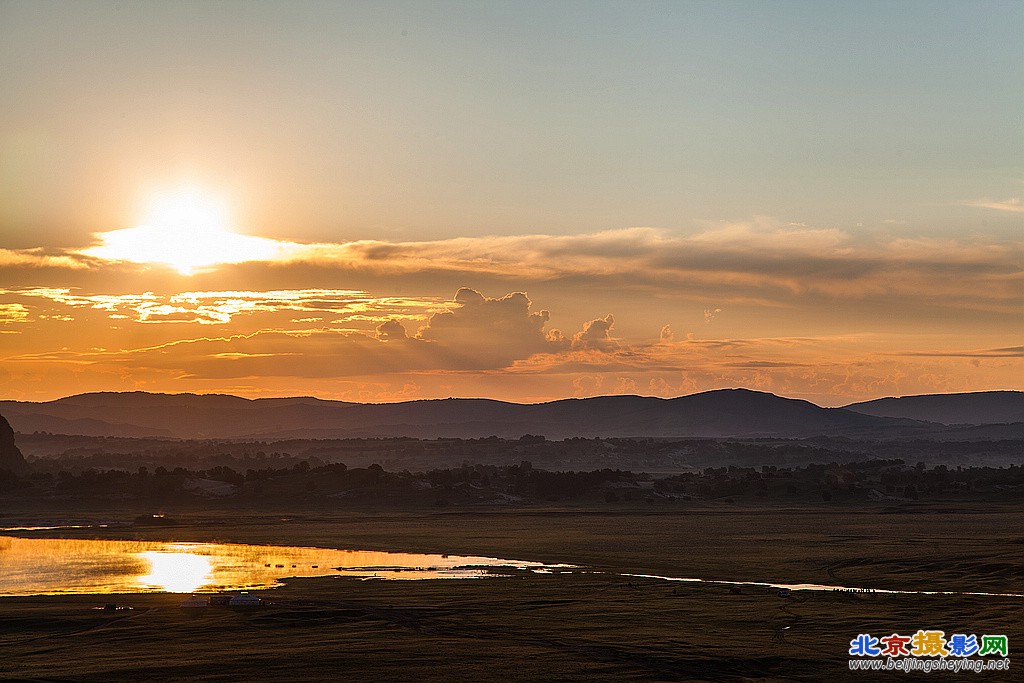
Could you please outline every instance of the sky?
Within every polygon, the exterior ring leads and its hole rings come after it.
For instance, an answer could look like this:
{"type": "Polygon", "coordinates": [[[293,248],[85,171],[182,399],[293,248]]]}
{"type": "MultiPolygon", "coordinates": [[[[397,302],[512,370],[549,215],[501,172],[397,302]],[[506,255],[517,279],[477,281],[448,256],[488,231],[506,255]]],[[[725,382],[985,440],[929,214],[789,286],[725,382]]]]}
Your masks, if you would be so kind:
{"type": "Polygon", "coordinates": [[[882,396],[1024,388],[1024,2],[1005,2],[681,2],[0,2],[0,399],[45,400],[91,391],[227,392],[247,397],[308,395],[361,402],[469,396],[528,402],[604,394],[676,395],[740,386],[835,406],[882,396]]]}

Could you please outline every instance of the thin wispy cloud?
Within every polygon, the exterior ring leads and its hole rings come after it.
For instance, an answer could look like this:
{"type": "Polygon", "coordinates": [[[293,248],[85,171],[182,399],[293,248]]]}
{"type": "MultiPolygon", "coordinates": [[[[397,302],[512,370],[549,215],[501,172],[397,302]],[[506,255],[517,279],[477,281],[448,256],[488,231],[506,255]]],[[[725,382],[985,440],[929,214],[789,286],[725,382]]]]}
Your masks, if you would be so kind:
{"type": "Polygon", "coordinates": [[[1024,202],[1019,198],[1014,197],[999,201],[1000,200],[980,199],[961,202],[961,205],[973,207],[1013,213],[1024,213],[1024,202]]]}
{"type": "MultiPolygon", "coordinates": [[[[308,267],[345,272],[383,275],[441,275],[469,279],[481,277],[549,282],[572,279],[688,293],[697,298],[715,292],[723,303],[757,300],[770,305],[786,305],[801,298],[816,297],[851,300],[882,297],[941,298],[950,306],[1010,309],[1022,294],[1024,243],[981,238],[958,240],[923,237],[905,237],[870,240],[833,228],[815,228],[760,219],[752,222],[725,224],[687,235],[650,228],[633,228],[585,234],[489,236],[415,242],[364,241],[308,244],[281,242],[288,247],[266,262],[279,269],[300,271],[308,267]]],[[[80,269],[124,267],[123,261],[80,260],[71,251],[52,263],[80,269]]]]}
{"type": "MultiPolygon", "coordinates": [[[[443,300],[439,298],[374,297],[357,290],[315,289],[254,291],[191,291],[168,295],[149,292],[133,294],[83,294],[68,288],[22,288],[0,290],[0,296],[18,297],[23,303],[9,305],[22,307],[27,318],[32,312],[25,304],[37,299],[72,309],[85,309],[104,313],[111,318],[150,324],[167,323],[195,323],[205,325],[226,325],[238,317],[274,313],[323,313],[335,323],[349,318],[362,322],[375,322],[394,317],[421,317],[443,308],[443,300]]],[[[292,321],[302,324],[323,318],[297,318],[292,321]]],[[[37,315],[52,316],[50,309],[38,311],[37,315]]]]}
{"type": "Polygon", "coordinates": [[[890,354],[891,355],[907,357],[961,358],[1024,358],[1024,346],[1009,347],[977,350],[957,351],[908,351],[890,354]]]}
{"type": "Polygon", "coordinates": [[[29,309],[22,304],[16,303],[0,303],[0,323],[6,324],[9,323],[20,323],[27,322],[29,315],[29,309]]]}
{"type": "Polygon", "coordinates": [[[73,255],[54,255],[45,253],[42,249],[10,249],[0,248],[0,267],[9,268],[50,268],[76,270],[84,270],[90,267],[90,261],[73,255]]]}

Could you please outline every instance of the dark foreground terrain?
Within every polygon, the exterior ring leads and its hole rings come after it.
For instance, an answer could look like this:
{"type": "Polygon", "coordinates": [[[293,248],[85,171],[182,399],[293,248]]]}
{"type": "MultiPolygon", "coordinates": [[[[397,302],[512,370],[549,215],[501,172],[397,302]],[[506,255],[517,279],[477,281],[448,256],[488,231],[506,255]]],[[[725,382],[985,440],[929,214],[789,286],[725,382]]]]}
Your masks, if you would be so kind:
{"type": "MultiPolygon", "coordinates": [[[[528,574],[480,580],[364,581],[337,578],[296,580],[263,594],[270,605],[248,612],[209,608],[188,616],[175,595],[51,596],[0,599],[0,680],[131,680],[566,681],[587,680],[893,680],[847,670],[847,648],[858,633],[910,635],[919,629],[1008,635],[1011,661],[1024,639],[1021,597],[794,591],[790,598],[764,587],[669,582],[625,576],[629,573],[786,583],[807,582],[887,589],[1024,593],[1024,514],[1019,505],[905,502],[823,507],[809,504],[790,507],[701,503],[675,509],[566,507],[385,512],[311,512],[300,515],[222,511],[182,512],[176,526],[65,530],[60,535],[263,543],[475,554],[576,564],[593,573],[528,574]],[[134,609],[112,612],[94,609],[109,601],[134,609]]],[[[931,675],[976,680],[1019,680],[1019,663],[1006,673],[931,675]]],[[[0,521],[39,515],[33,511],[8,509],[0,521]]]]}

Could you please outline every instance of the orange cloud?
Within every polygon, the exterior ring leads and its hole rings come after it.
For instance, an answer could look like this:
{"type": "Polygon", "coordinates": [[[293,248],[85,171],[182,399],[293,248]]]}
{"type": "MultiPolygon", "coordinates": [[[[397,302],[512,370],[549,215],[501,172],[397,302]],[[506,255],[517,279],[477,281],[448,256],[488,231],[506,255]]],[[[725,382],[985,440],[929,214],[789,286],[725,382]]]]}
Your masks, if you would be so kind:
{"type": "Polygon", "coordinates": [[[1019,387],[1022,374],[1016,329],[1024,299],[1024,244],[997,239],[865,238],[840,230],[758,219],[748,222],[711,225],[691,235],[640,227],[578,235],[509,235],[412,242],[359,241],[340,244],[277,243],[290,246],[264,258],[185,277],[144,263],[134,264],[68,251],[0,250],[13,275],[0,292],[0,379],[13,390],[48,396],[87,388],[238,391],[247,395],[310,393],[361,400],[405,396],[485,395],[526,400],[622,390],[670,395],[725,386],[746,386],[832,403],[893,393],[1019,387]],[[519,290],[495,298],[463,286],[451,300],[444,296],[466,281],[496,292],[527,289],[560,311],[563,330],[551,328],[552,315],[519,290]],[[721,334],[717,340],[671,333],[677,327],[721,334]],[[871,330],[875,334],[813,335],[818,330],[871,330]],[[141,283],[133,294],[110,288],[125,281],[141,283]],[[59,274],[62,287],[37,286],[59,274]],[[410,295],[378,296],[373,289],[410,295]],[[34,286],[14,286],[22,275],[34,286]]]}
{"type": "Polygon", "coordinates": [[[89,267],[87,262],[68,255],[50,255],[45,253],[40,249],[31,249],[15,250],[0,248],[0,267],[58,268],[63,269],[81,270],[89,267]]]}
{"type": "MultiPolygon", "coordinates": [[[[760,218],[753,221],[716,225],[686,236],[652,228],[633,228],[578,235],[527,235],[472,237],[418,242],[365,241],[304,244],[258,238],[282,246],[271,254],[250,256],[284,269],[311,266],[355,273],[423,275],[438,274],[552,282],[565,280],[613,283],[656,291],[688,292],[690,296],[727,303],[754,302],[764,305],[791,305],[797,301],[816,298],[853,300],[893,298],[939,300],[950,307],[1007,313],[1018,309],[1024,281],[1024,244],[992,239],[943,240],[931,238],[859,239],[837,228],[817,228],[760,218]]],[[[105,267],[101,252],[93,252],[91,261],[69,253],[56,257],[8,250],[6,258],[80,269],[105,267]]],[[[1016,212],[1016,199],[996,204],[1016,212]]]]}
{"type": "Polygon", "coordinates": [[[11,323],[22,323],[27,321],[29,316],[29,310],[23,305],[19,303],[0,303],[0,323],[6,324],[11,323]]]}
{"type": "MultiPolygon", "coordinates": [[[[390,317],[423,317],[444,307],[440,298],[420,299],[393,297],[374,297],[358,290],[314,289],[254,291],[190,291],[168,295],[146,292],[139,294],[78,294],[67,288],[23,288],[0,290],[0,295],[22,299],[23,303],[15,304],[27,310],[24,302],[40,300],[74,309],[87,309],[107,313],[109,317],[143,323],[195,323],[209,325],[225,325],[240,316],[285,312],[292,313],[321,313],[364,321],[377,321],[390,317]]],[[[294,322],[308,322],[301,318],[294,322]]]]}
{"type": "Polygon", "coordinates": [[[604,317],[591,320],[586,322],[580,332],[576,333],[573,338],[572,345],[573,349],[588,349],[611,350],[618,347],[618,343],[609,335],[614,325],[614,317],[609,314],[604,317]]]}

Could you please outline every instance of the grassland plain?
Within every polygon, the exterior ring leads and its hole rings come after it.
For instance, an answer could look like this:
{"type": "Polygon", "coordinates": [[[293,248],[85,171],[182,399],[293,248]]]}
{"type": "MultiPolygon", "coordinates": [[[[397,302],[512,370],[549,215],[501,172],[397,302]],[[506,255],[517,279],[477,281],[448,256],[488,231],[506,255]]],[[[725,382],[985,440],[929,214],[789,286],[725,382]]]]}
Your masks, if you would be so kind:
{"type": "MultiPolygon", "coordinates": [[[[765,587],[678,583],[624,576],[634,574],[789,583],[807,582],[885,589],[1024,593],[1024,511],[1015,505],[909,504],[781,507],[698,504],[678,508],[620,507],[612,509],[540,507],[492,510],[256,512],[236,509],[179,511],[177,526],[158,528],[122,526],[59,532],[63,536],[242,542],[481,555],[576,564],[595,573],[529,574],[483,580],[384,582],[334,578],[294,580],[263,595],[273,604],[248,613],[211,609],[191,618],[176,606],[181,598],[170,595],[9,597],[0,600],[0,680],[350,680],[520,680],[872,680],[872,675],[847,670],[848,642],[859,633],[913,633],[920,629],[1008,635],[1012,656],[1024,639],[1023,598],[1008,597],[795,591],[788,599],[765,587]],[[131,611],[111,613],[92,609],[108,600],[133,606],[131,611]]],[[[1020,680],[1018,667],[1005,673],[957,674],[979,680],[1020,680]]],[[[102,521],[130,521],[131,510],[109,514],[102,521]]],[[[4,519],[26,519],[39,512],[7,511],[4,519]]]]}

